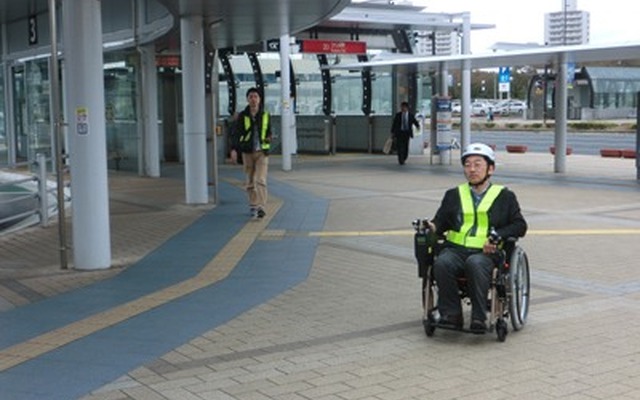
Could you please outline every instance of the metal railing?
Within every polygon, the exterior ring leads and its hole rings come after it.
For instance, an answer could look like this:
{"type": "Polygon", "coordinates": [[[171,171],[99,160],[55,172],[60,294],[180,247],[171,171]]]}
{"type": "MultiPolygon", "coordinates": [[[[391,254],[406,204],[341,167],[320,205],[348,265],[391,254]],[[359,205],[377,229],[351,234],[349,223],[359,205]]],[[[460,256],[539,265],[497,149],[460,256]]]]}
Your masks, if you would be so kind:
{"type": "MultiPolygon", "coordinates": [[[[58,205],[55,197],[56,187],[49,184],[46,157],[42,154],[38,154],[34,163],[34,171],[29,175],[22,175],[5,177],[6,182],[0,182],[0,235],[15,230],[17,226],[21,228],[38,224],[44,227],[49,226],[49,221],[58,211],[58,205]]],[[[69,201],[71,197],[67,195],[64,202],[69,201]]]]}

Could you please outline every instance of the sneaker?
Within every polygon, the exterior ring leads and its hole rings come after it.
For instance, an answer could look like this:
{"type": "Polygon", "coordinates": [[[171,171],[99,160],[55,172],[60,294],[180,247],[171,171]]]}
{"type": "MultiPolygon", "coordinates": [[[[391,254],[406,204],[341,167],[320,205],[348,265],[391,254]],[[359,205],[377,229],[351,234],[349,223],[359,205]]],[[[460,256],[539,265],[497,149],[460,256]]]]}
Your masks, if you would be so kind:
{"type": "Polygon", "coordinates": [[[463,319],[461,315],[456,315],[452,316],[442,316],[442,317],[438,322],[438,326],[449,329],[454,329],[458,330],[462,329],[463,323],[463,319]]]}
{"type": "Polygon", "coordinates": [[[257,218],[262,219],[266,214],[266,213],[262,208],[258,208],[257,213],[257,218]]]}
{"type": "Polygon", "coordinates": [[[471,324],[470,325],[470,331],[473,333],[478,334],[482,334],[486,333],[487,329],[487,327],[485,321],[477,320],[472,320],[471,324]]]}
{"type": "Polygon", "coordinates": [[[252,207],[251,206],[250,211],[251,218],[258,218],[258,209],[254,207],[252,207]]]}

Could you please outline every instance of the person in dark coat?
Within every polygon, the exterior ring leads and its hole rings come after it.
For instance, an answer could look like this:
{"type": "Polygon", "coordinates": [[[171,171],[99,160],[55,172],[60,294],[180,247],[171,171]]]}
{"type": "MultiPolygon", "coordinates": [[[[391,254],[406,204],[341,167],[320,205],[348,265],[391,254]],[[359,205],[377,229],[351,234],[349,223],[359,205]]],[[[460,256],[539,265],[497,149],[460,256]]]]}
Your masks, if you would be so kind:
{"type": "Polygon", "coordinates": [[[414,113],[410,112],[408,102],[401,102],[401,109],[394,117],[391,129],[391,133],[396,143],[398,161],[400,165],[404,165],[408,157],[409,149],[409,142],[413,135],[412,127],[420,128],[414,113]]]}

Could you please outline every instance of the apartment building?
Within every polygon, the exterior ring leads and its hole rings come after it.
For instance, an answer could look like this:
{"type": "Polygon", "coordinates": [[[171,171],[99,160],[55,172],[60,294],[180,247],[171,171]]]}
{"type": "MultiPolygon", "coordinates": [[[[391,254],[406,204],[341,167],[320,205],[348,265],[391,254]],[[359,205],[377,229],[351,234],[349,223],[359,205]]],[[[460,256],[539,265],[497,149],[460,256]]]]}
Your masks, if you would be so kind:
{"type": "Polygon", "coordinates": [[[577,0],[562,0],[562,10],[545,14],[544,44],[550,46],[589,44],[590,20],[590,16],[589,12],[578,10],[577,4],[577,0]]]}

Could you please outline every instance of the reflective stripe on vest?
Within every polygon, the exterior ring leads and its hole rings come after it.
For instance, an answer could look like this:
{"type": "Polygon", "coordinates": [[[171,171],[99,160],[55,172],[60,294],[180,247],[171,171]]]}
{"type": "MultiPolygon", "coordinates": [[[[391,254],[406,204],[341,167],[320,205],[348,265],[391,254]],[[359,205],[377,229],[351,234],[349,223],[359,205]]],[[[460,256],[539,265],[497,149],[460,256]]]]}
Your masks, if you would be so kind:
{"type": "MultiPolygon", "coordinates": [[[[270,150],[270,143],[266,141],[267,135],[267,131],[269,123],[269,112],[263,112],[262,115],[261,133],[260,141],[262,150],[270,150]]],[[[246,115],[244,117],[244,128],[245,134],[239,138],[241,142],[248,142],[251,138],[251,120],[250,116],[246,115]]]]}
{"type": "Polygon", "coordinates": [[[463,222],[459,231],[455,231],[451,230],[447,232],[446,237],[447,241],[459,245],[470,248],[481,249],[486,241],[489,234],[489,225],[488,210],[504,187],[499,185],[491,185],[486,192],[476,210],[474,204],[470,187],[466,183],[459,186],[458,190],[462,208],[463,222]],[[475,223],[476,228],[475,235],[470,235],[472,229],[475,223]]]}

